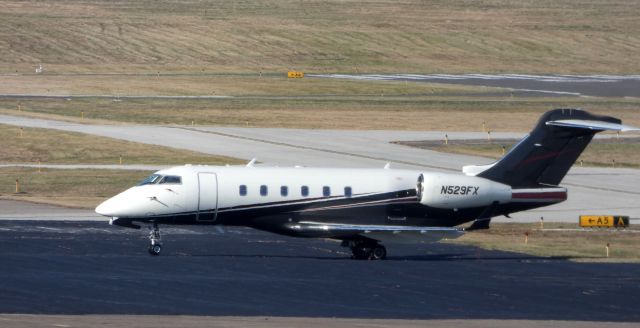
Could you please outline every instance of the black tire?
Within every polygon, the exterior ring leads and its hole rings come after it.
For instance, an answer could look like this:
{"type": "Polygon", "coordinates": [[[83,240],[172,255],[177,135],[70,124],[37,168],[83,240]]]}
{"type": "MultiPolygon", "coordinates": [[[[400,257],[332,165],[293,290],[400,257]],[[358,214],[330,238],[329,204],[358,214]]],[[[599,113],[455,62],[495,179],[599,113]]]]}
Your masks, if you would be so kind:
{"type": "Polygon", "coordinates": [[[356,247],[352,248],[353,259],[364,260],[369,259],[371,254],[370,248],[362,247],[356,247]]]}
{"type": "Polygon", "coordinates": [[[380,245],[375,245],[377,246],[373,247],[370,253],[370,259],[373,260],[384,260],[386,257],[386,249],[384,246],[380,245]]]}
{"type": "Polygon", "coordinates": [[[160,244],[156,244],[154,245],[150,245],[148,249],[149,254],[156,256],[161,254],[160,253],[162,248],[160,244]]]}

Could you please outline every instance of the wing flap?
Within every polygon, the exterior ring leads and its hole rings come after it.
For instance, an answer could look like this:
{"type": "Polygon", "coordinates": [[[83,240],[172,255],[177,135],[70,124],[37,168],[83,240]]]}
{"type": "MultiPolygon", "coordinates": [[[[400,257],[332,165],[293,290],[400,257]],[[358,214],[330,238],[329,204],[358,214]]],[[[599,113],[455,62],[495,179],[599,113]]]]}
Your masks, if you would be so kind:
{"type": "Polygon", "coordinates": [[[316,235],[323,235],[328,238],[352,235],[358,235],[380,241],[407,242],[409,243],[420,242],[434,242],[443,239],[454,239],[459,237],[464,233],[464,229],[453,227],[435,227],[413,226],[373,225],[345,224],[332,223],[312,222],[307,221],[297,223],[290,226],[291,229],[316,235]]]}

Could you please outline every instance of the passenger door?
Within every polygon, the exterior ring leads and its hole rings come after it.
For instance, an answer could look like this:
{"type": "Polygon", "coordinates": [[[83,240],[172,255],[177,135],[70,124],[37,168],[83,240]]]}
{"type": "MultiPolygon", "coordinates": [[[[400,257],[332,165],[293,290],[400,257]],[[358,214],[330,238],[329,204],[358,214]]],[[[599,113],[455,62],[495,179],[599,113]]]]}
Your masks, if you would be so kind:
{"type": "Polygon", "coordinates": [[[215,173],[198,173],[198,183],[199,193],[197,221],[204,222],[215,222],[217,215],[218,196],[217,189],[217,177],[215,173]]]}

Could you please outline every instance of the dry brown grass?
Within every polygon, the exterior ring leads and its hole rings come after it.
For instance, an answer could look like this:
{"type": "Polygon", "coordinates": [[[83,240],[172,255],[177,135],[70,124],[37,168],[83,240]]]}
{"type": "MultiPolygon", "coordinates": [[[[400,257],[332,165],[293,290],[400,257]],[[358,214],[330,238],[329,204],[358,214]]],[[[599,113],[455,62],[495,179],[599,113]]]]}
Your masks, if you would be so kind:
{"type": "Polygon", "coordinates": [[[215,125],[261,127],[355,129],[429,130],[440,131],[481,131],[483,120],[493,132],[508,131],[527,132],[536,123],[542,113],[557,107],[582,107],[594,113],[619,117],[627,124],[640,126],[640,102],[629,99],[560,98],[498,98],[453,96],[449,97],[435,96],[369,96],[361,97],[336,96],[330,97],[287,98],[246,98],[203,100],[161,100],[146,99],[114,101],[110,99],[76,99],[69,101],[62,99],[0,100],[0,113],[16,115],[29,115],[36,114],[40,117],[67,120],[79,120],[82,111],[88,120],[126,122],[149,124],[177,124],[190,125],[193,120],[198,125],[215,125]],[[16,111],[19,103],[22,111],[16,111]]]}
{"type": "Polygon", "coordinates": [[[85,134],[38,128],[23,128],[0,124],[0,139],[2,143],[0,150],[0,164],[12,163],[73,164],[119,164],[122,157],[122,164],[147,164],[170,165],[181,165],[186,163],[220,165],[242,163],[238,159],[164,147],[124,141],[85,134]]]}
{"type": "MultiPolygon", "coordinates": [[[[594,139],[577,160],[576,165],[593,166],[622,167],[640,168],[640,139],[636,138],[625,138],[615,139],[594,139]]],[[[503,147],[505,152],[509,150],[516,141],[512,140],[492,140],[454,141],[446,143],[438,141],[436,142],[430,141],[422,142],[418,141],[406,142],[401,143],[411,146],[430,149],[441,152],[448,152],[452,153],[486,157],[490,158],[497,159],[503,156],[503,147]]]]}
{"type": "Polygon", "coordinates": [[[69,75],[29,75],[3,76],[0,80],[0,94],[63,95],[101,95],[122,96],[239,96],[267,96],[278,97],[305,96],[407,96],[480,93],[501,90],[496,88],[426,83],[412,83],[393,81],[360,81],[317,78],[289,79],[284,73],[267,75],[220,74],[202,75],[197,74],[183,75],[83,75],[79,76],[69,75]]]}
{"type": "Polygon", "coordinates": [[[286,70],[299,69],[308,72],[404,72],[447,72],[605,73],[636,74],[640,60],[640,7],[631,2],[595,0],[525,1],[496,0],[484,1],[319,1],[271,0],[175,2],[166,0],[40,1],[5,1],[0,9],[0,73],[17,74],[0,76],[0,93],[131,95],[233,95],[241,98],[210,100],[149,100],[73,99],[0,100],[0,112],[74,120],[84,111],[89,120],[165,124],[210,124],[260,127],[477,131],[485,120],[492,131],[527,131],[542,112],[557,107],[579,107],[622,118],[626,123],[640,125],[639,100],[630,99],[537,98],[523,99],[464,96],[468,93],[485,93],[491,89],[415,83],[343,81],[319,79],[289,80],[283,77],[286,70]],[[39,62],[45,64],[45,74],[27,76],[39,62]],[[11,111],[22,105],[23,112],[11,111]],[[108,75],[115,72],[132,75],[108,75]],[[82,75],[97,72],[103,75],[82,75]]]}
{"type": "Polygon", "coordinates": [[[504,223],[492,224],[490,229],[467,233],[458,239],[448,242],[474,245],[487,249],[509,251],[534,255],[538,256],[568,258],[577,261],[602,262],[640,262],[640,230],[636,227],[624,229],[580,229],[577,224],[577,217],[575,224],[565,223],[544,223],[544,229],[540,229],[539,223],[504,223]],[[610,257],[606,257],[605,245],[610,244],[610,257]],[[529,234],[527,243],[525,244],[525,231],[529,234]]]}
{"type": "Polygon", "coordinates": [[[145,171],[111,170],[77,170],[55,169],[41,169],[40,173],[36,168],[0,168],[0,198],[12,199],[57,205],[69,207],[86,208],[94,208],[102,201],[134,185],[150,173],[145,171]],[[20,193],[15,193],[15,182],[18,178],[20,185],[20,193]]]}
{"type": "Polygon", "coordinates": [[[588,147],[578,159],[578,163],[582,163],[585,165],[604,166],[611,167],[627,167],[640,168],[640,142],[637,138],[632,141],[623,143],[617,143],[613,140],[607,143],[596,142],[588,147]]]}
{"type": "Polygon", "coordinates": [[[318,72],[476,72],[637,73],[640,53],[640,8],[634,1],[572,0],[546,1],[516,1],[506,0],[472,1],[459,0],[357,1],[284,0],[212,1],[83,1],[69,0],[44,2],[32,1],[4,1],[0,11],[0,70],[7,72],[32,72],[35,65],[43,63],[48,72],[79,71],[125,72],[136,71],[232,71],[236,72],[285,71],[292,68],[318,72]]]}
{"type": "MultiPolygon", "coordinates": [[[[187,163],[216,165],[237,164],[242,161],[232,158],[205,154],[189,151],[124,141],[84,134],[37,128],[21,128],[14,126],[0,125],[0,139],[2,143],[0,150],[0,163],[61,164],[119,164],[121,156],[124,164],[181,165],[187,163]]],[[[0,197],[72,207],[93,208],[106,198],[118,193],[137,182],[150,173],[145,171],[78,169],[61,169],[5,167],[0,169],[0,197]],[[15,179],[20,181],[20,193],[15,193],[15,179]]]]}

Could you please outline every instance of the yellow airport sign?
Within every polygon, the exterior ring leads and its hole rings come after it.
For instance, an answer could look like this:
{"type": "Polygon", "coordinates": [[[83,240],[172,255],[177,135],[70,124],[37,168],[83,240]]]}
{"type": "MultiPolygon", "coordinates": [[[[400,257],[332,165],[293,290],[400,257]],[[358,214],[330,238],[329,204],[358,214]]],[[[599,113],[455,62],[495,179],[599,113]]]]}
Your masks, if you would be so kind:
{"type": "Polygon", "coordinates": [[[304,72],[296,71],[289,71],[287,75],[288,75],[288,78],[303,78],[304,76],[304,72]]]}
{"type": "Polygon", "coordinates": [[[579,225],[582,227],[602,227],[607,228],[616,227],[627,227],[629,224],[629,216],[598,215],[581,215],[579,218],[579,225]]]}

